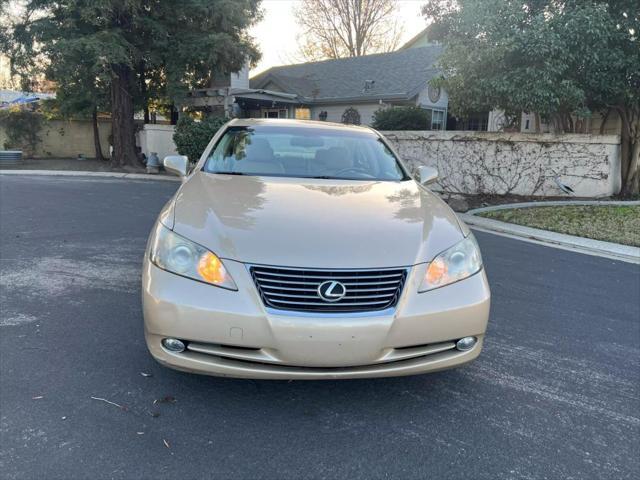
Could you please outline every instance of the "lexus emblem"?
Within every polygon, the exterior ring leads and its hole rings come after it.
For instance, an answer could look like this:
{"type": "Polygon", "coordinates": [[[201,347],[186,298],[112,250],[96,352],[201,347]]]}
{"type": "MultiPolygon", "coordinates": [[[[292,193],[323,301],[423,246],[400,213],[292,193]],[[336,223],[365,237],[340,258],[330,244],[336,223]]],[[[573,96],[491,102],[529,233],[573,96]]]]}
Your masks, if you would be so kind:
{"type": "Polygon", "coordinates": [[[318,294],[320,298],[327,302],[335,302],[341,300],[347,294],[346,287],[342,283],[335,281],[326,281],[320,284],[317,290],[318,294]]]}

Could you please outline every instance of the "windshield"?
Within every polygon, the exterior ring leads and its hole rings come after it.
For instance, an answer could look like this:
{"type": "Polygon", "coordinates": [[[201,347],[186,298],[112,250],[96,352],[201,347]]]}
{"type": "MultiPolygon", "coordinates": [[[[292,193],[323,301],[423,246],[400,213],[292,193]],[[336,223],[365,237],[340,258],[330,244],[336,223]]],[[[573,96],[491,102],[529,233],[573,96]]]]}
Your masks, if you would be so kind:
{"type": "Polygon", "coordinates": [[[203,170],[212,173],[269,176],[362,180],[376,180],[399,181],[408,178],[397,159],[377,135],[372,132],[341,129],[258,125],[249,127],[230,127],[217,143],[208,157],[203,170]]]}

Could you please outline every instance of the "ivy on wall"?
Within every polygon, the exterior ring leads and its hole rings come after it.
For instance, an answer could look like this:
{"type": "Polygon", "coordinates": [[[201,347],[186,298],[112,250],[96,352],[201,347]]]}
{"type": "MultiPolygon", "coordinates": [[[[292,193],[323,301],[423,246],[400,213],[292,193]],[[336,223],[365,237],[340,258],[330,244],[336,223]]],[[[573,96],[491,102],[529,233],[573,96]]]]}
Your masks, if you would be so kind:
{"type": "Polygon", "coordinates": [[[592,142],[587,135],[548,135],[456,132],[384,132],[387,138],[412,171],[423,165],[435,166],[439,172],[439,178],[433,189],[449,193],[503,195],[507,194],[531,196],[566,196],[558,185],[559,181],[575,190],[577,196],[592,197],[614,195],[619,188],[619,144],[604,139],[600,142],[592,142]]]}
{"type": "Polygon", "coordinates": [[[37,144],[40,140],[39,133],[42,128],[43,119],[41,115],[27,110],[15,110],[11,109],[0,111],[0,127],[4,130],[6,137],[3,147],[5,149],[10,149],[23,150],[26,157],[32,156],[35,150],[37,144]]]}

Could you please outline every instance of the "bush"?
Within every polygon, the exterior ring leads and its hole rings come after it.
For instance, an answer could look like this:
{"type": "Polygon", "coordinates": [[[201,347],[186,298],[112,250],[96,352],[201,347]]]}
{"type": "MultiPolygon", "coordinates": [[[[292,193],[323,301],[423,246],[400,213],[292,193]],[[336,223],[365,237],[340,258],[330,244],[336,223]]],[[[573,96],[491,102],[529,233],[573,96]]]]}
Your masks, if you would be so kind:
{"type": "Polygon", "coordinates": [[[185,115],[180,118],[177,124],[173,138],[179,154],[188,156],[190,162],[197,162],[208,144],[220,127],[226,123],[227,119],[220,117],[210,117],[206,118],[201,121],[197,121],[185,115]]]}
{"type": "Polygon", "coordinates": [[[428,111],[419,107],[413,106],[401,107],[392,107],[377,110],[374,114],[372,126],[376,129],[381,130],[425,130],[430,129],[430,117],[428,111]]]}
{"type": "Polygon", "coordinates": [[[42,117],[40,114],[21,109],[0,110],[0,126],[4,128],[7,139],[3,146],[6,149],[14,149],[23,150],[26,158],[32,156],[40,139],[38,135],[42,127],[42,117]]]}

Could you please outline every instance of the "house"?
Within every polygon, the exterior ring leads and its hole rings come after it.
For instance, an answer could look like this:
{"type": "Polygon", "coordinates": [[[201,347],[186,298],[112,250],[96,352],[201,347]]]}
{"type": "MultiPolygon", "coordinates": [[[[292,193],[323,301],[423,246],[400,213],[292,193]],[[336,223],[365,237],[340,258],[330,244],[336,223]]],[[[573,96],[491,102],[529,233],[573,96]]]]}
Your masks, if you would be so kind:
{"type": "Polygon", "coordinates": [[[438,74],[435,64],[442,50],[441,46],[431,44],[413,48],[408,48],[388,53],[273,67],[249,80],[247,69],[218,80],[212,88],[192,91],[187,100],[187,105],[207,109],[223,109],[227,115],[254,118],[291,118],[321,120],[367,125],[372,123],[374,112],[387,106],[410,105],[419,106],[429,111],[429,120],[424,129],[442,130],[446,129],[448,99],[445,91],[429,86],[429,81],[438,74]]]}
{"type": "MultiPolygon", "coordinates": [[[[320,120],[367,125],[372,123],[374,114],[378,109],[393,106],[419,106],[429,113],[425,130],[502,131],[506,123],[504,112],[497,110],[478,112],[465,118],[456,118],[449,115],[448,94],[441,89],[429,85],[430,80],[440,74],[436,64],[443,50],[443,46],[428,41],[426,28],[394,52],[273,67],[250,79],[247,67],[236,73],[216,77],[211,88],[191,91],[183,105],[209,111],[217,110],[228,117],[261,118],[290,118],[320,120]]],[[[520,121],[520,132],[536,132],[535,114],[523,112],[520,121]]],[[[601,118],[597,114],[588,120],[585,131],[595,133],[600,129],[601,118]]],[[[619,131],[613,116],[606,122],[604,133],[619,131]]],[[[554,132],[554,126],[543,122],[540,126],[542,132],[554,132]]]]}

